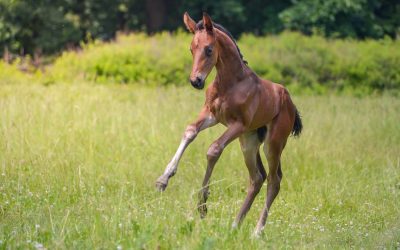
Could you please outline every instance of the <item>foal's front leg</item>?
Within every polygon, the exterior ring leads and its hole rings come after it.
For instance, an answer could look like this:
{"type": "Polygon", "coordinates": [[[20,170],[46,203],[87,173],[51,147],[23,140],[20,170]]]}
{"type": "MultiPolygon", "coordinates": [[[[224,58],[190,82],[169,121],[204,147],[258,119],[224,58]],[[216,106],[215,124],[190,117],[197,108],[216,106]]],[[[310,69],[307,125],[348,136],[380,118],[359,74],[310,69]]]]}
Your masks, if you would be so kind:
{"type": "Polygon", "coordinates": [[[174,156],[170,162],[167,166],[163,174],[157,179],[156,184],[157,189],[163,191],[167,188],[169,178],[175,175],[178,165],[179,161],[188,145],[193,141],[199,132],[214,125],[218,123],[215,118],[206,106],[200,113],[198,119],[193,123],[187,126],[180,144],[174,156]]]}
{"type": "Polygon", "coordinates": [[[207,153],[207,169],[203,181],[202,188],[199,193],[199,197],[198,210],[200,213],[201,218],[204,218],[207,212],[206,202],[209,194],[209,181],[213,170],[216,163],[223,151],[226,146],[235,139],[239,137],[245,130],[245,126],[241,123],[237,122],[228,126],[227,130],[223,134],[222,136],[212,143],[207,153]]]}

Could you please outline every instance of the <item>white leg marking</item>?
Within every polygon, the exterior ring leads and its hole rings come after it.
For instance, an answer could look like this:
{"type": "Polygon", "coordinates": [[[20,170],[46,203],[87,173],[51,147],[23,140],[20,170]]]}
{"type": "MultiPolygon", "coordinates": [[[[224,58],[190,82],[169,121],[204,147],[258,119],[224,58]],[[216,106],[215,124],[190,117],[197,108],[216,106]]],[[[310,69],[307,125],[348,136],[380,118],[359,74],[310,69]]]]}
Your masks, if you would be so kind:
{"type": "Polygon", "coordinates": [[[178,164],[182,156],[184,151],[188,145],[189,144],[189,140],[187,139],[182,139],[182,140],[174,156],[170,162],[167,166],[165,171],[164,174],[165,175],[170,177],[176,173],[178,164]]]}
{"type": "Polygon", "coordinates": [[[192,124],[193,127],[189,126],[186,130],[183,138],[174,156],[170,162],[167,166],[164,172],[163,176],[168,178],[172,176],[176,173],[179,162],[184,152],[187,147],[194,139],[197,135],[197,133],[203,130],[216,124],[217,124],[217,122],[215,118],[211,116],[206,117],[203,122],[197,130],[192,124]]]}

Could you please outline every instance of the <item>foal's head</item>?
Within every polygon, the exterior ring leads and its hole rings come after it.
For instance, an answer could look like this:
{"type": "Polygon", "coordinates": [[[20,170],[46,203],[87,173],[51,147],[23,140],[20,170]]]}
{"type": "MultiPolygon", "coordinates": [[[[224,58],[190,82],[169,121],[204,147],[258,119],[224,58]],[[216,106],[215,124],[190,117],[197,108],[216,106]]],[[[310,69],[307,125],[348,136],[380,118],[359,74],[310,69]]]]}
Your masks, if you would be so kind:
{"type": "Polygon", "coordinates": [[[205,12],[203,15],[203,20],[197,24],[194,22],[187,12],[185,12],[184,17],[184,22],[187,28],[194,36],[190,46],[190,50],[192,54],[193,58],[193,63],[192,70],[190,76],[190,81],[193,87],[197,89],[202,89],[204,86],[205,80],[217,62],[218,54],[218,49],[215,36],[215,33],[212,20],[205,12]]]}

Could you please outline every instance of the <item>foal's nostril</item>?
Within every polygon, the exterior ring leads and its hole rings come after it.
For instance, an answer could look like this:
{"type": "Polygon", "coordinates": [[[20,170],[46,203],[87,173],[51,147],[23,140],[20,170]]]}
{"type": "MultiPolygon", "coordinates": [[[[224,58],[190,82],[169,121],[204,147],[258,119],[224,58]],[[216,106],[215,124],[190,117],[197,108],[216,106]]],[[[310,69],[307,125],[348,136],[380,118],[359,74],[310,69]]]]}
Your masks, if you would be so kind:
{"type": "Polygon", "coordinates": [[[196,77],[196,79],[194,80],[190,79],[190,81],[193,86],[197,86],[201,83],[202,79],[200,77],[196,77]]]}
{"type": "Polygon", "coordinates": [[[191,84],[193,84],[191,85],[197,89],[202,89],[204,86],[204,80],[200,77],[196,77],[195,80],[189,79],[191,84]]]}

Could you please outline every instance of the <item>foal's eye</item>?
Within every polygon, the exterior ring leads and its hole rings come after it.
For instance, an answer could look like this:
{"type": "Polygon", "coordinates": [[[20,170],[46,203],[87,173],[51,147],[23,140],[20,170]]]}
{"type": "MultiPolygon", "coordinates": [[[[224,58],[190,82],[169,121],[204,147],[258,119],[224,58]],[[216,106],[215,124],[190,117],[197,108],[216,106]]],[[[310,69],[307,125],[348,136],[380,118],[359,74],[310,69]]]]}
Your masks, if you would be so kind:
{"type": "Polygon", "coordinates": [[[210,57],[212,54],[212,47],[210,46],[206,46],[204,50],[205,50],[205,52],[206,56],[210,57]]]}

